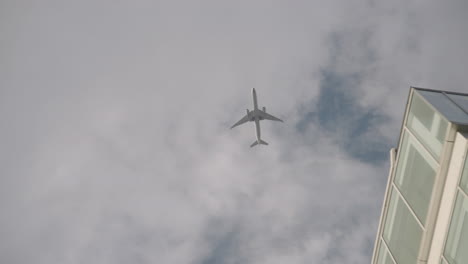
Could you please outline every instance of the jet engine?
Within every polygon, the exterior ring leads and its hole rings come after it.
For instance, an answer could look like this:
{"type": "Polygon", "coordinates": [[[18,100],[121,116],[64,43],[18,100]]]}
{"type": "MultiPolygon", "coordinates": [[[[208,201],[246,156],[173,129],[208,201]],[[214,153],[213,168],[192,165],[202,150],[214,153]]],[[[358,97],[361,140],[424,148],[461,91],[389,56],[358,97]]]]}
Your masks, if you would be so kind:
{"type": "Polygon", "coordinates": [[[263,107],[263,112],[266,112],[266,107],[263,107]]]}

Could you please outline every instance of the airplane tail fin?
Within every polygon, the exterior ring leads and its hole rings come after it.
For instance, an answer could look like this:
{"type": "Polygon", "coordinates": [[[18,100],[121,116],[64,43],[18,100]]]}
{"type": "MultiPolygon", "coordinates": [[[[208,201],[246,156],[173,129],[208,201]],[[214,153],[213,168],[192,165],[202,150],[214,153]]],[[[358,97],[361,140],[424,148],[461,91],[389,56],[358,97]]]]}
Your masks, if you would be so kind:
{"type": "Polygon", "coordinates": [[[253,147],[259,144],[259,143],[264,145],[268,145],[268,143],[260,139],[259,141],[254,141],[251,145],[250,147],[253,147]]]}

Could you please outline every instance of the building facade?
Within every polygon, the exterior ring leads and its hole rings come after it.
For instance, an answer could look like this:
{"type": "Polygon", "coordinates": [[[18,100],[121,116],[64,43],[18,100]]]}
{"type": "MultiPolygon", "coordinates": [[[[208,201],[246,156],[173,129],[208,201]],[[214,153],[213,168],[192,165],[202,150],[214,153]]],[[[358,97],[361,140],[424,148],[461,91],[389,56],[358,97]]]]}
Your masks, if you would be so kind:
{"type": "Polygon", "coordinates": [[[468,94],[411,87],[401,130],[398,148],[390,151],[391,164],[385,196],[371,264],[414,264],[418,263],[441,264],[468,264],[468,102],[468,94]]]}

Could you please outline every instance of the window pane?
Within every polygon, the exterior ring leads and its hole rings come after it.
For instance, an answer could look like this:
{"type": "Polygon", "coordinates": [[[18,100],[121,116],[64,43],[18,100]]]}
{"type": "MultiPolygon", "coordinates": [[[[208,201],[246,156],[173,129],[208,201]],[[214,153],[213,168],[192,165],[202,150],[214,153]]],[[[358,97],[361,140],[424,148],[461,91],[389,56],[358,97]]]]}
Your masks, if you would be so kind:
{"type": "Polygon", "coordinates": [[[447,261],[451,264],[464,264],[468,263],[468,200],[459,190],[457,197],[453,214],[450,226],[449,233],[445,250],[444,255],[447,261]]]}
{"type": "Polygon", "coordinates": [[[420,96],[417,92],[414,91],[407,121],[407,126],[415,135],[431,152],[437,159],[440,157],[447,129],[448,123],[443,117],[429,106],[420,96]]]}
{"type": "Polygon", "coordinates": [[[395,183],[423,225],[425,224],[426,217],[428,208],[432,193],[433,186],[436,174],[437,165],[430,156],[425,149],[424,150],[408,132],[403,135],[403,141],[396,172],[395,183]]]}
{"type": "Polygon", "coordinates": [[[383,243],[385,242],[381,241],[380,247],[378,255],[378,259],[377,264],[394,264],[393,260],[392,260],[390,255],[386,249],[386,248],[383,243]]]}
{"type": "Polygon", "coordinates": [[[451,98],[455,103],[466,111],[468,112],[468,96],[464,95],[448,94],[446,95],[451,98]]]}
{"type": "Polygon", "coordinates": [[[465,158],[465,162],[461,181],[460,186],[468,195],[468,158],[466,155],[465,158]]]}
{"type": "Polygon", "coordinates": [[[451,96],[450,100],[446,93],[439,92],[433,91],[417,90],[417,93],[421,96],[440,113],[444,117],[451,122],[464,124],[468,124],[468,115],[458,106],[454,102],[451,96]]]}
{"type": "Polygon", "coordinates": [[[406,205],[401,199],[396,191],[392,190],[391,198],[386,221],[384,231],[384,238],[397,263],[400,264],[412,264],[416,263],[420,244],[422,235],[422,229],[417,222],[406,205]]]}

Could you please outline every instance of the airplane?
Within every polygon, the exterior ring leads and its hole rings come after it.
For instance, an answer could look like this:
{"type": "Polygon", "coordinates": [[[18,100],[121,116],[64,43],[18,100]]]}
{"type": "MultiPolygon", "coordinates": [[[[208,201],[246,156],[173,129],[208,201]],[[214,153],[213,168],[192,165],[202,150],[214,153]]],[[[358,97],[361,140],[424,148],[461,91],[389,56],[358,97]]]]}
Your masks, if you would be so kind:
{"type": "Polygon", "coordinates": [[[231,129],[235,127],[245,123],[249,121],[251,121],[255,122],[256,134],[256,141],[253,142],[249,147],[253,147],[259,144],[267,145],[269,144],[261,139],[260,121],[265,119],[270,120],[283,122],[284,121],[267,113],[266,112],[266,107],[263,107],[262,110],[258,108],[257,97],[256,92],[254,87],[252,90],[253,104],[254,108],[252,111],[246,110],[247,114],[241,119],[231,127],[231,129]]]}

